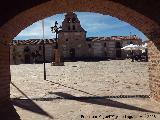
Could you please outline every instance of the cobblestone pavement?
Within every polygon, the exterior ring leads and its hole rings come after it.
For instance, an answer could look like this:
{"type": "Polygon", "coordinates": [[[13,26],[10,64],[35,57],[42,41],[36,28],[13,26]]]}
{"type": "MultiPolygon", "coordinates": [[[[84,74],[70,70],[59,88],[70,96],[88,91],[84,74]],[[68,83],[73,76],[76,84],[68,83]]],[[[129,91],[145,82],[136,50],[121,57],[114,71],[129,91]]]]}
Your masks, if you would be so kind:
{"type": "Polygon", "coordinates": [[[11,65],[12,82],[11,85],[11,97],[18,113],[21,116],[22,120],[49,120],[51,119],[58,120],[104,120],[102,119],[111,120],[115,119],[120,120],[130,119],[137,120],[156,120],[160,119],[160,116],[158,112],[160,112],[160,104],[149,98],[149,92],[148,67],[147,62],[130,62],[130,60],[112,60],[110,61],[88,62],[78,61],[80,62],[65,62],[65,66],[52,66],[48,63],[46,66],[47,74],[47,80],[43,80],[43,64],[31,64],[11,65]]]}

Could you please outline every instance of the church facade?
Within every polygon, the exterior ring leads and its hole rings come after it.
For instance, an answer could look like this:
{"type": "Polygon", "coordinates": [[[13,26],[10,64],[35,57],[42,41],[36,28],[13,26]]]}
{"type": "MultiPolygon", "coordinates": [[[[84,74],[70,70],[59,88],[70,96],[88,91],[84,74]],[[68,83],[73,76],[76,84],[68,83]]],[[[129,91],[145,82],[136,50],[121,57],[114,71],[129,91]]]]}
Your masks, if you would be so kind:
{"type": "MultiPolygon", "coordinates": [[[[75,59],[79,60],[86,59],[125,59],[127,56],[128,52],[126,51],[121,50],[121,48],[129,44],[135,44],[140,45],[142,44],[142,40],[135,35],[125,36],[121,36],[101,37],[86,37],[87,30],[86,32],[82,27],[78,18],[76,14],[72,12],[65,14],[65,18],[62,24],[62,30],[59,32],[58,37],[58,43],[60,54],[62,60],[71,60],[75,59]]],[[[10,54],[11,64],[35,63],[42,63],[43,61],[43,40],[33,39],[31,40],[14,40],[11,44],[10,54]]],[[[45,45],[45,49],[46,61],[51,63],[54,59],[54,52],[55,40],[53,39],[46,39],[44,43],[45,45]]]]}

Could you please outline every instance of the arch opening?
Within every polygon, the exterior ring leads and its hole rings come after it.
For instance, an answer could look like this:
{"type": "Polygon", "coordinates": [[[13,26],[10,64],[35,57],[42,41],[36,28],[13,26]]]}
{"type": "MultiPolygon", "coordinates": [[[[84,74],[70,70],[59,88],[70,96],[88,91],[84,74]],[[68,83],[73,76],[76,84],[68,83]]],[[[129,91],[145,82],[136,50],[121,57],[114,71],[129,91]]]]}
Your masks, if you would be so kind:
{"type": "MultiPolygon", "coordinates": [[[[77,80],[78,76],[74,78],[74,75],[76,74],[72,74],[72,78],[69,78],[73,80],[73,81],[70,80],[75,87],[71,87],[71,83],[69,86],[66,81],[59,80],[58,83],[56,80],[58,79],[50,80],[53,79],[53,76],[56,76],[52,73],[49,73],[49,75],[50,79],[47,84],[49,87],[49,84],[53,85],[57,84],[55,85],[63,86],[63,87],[72,89],[74,92],[70,94],[68,89],[65,90],[69,92],[65,92],[60,90],[57,92],[53,91],[54,86],[53,88],[52,86],[52,90],[46,94],[47,98],[50,94],[52,96],[57,95],[63,97],[70,97],[74,99],[75,97],[76,96],[80,94],[75,94],[79,92],[82,94],[92,95],[92,96],[96,94],[96,90],[100,92],[101,91],[106,90],[103,85],[103,89],[99,90],[97,88],[99,87],[100,83],[104,83],[104,81],[100,79],[104,79],[110,76],[101,75],[101,78],[98,79],[94,81],[94,83],[91,79],[90,82],[92,81],[93,83],[88,83],[89,85],[79,85],[79,89],[77,89],[75,88],[77,84],[83,83],[85,80],[86,79],[82,79],[82,82],[81,82],[77,80]],[[89,90],[90,85],[93,85],[95,87],[94,88],[90,89],[89,90]],[[65,86],[64,84],[63,82],[65,82],[65,86]],[[98,84],[95,86],[94,85],[98,84]],[[82,90],[83,88],[83,92],[82,90]],[[103,77],[105,78],[102,78],[103,77]],[[92,94],[93,93],[95,94],[92,94]]],[[[111,97],[115,97],[120,98],[121,96],[125,98],[134,97],[138,96],[139,97],[143,97],[143,96],[148,98],[150,96],[146,95],[124,95],[124,93],[128,94],[128,91],[134,91],[136,93],[134,88],[132,89],[133,86],[132,86],[129,85],[124,87],[127,87],[123,89],[127,89],[131,89],[127,91],[121,91],[124,86],[118,87],[119,83],[119,80],[114,78],[110,78],[111,82],[113,82],[114,81],[117,85],[118,88],[121,89],[121,90],[116,90],[118,91],[114,93],[119,95],[112,96],[107,96],[108,98],[111,97]],[[118,94],[122,94],[120,95],[118,94]]],[[[118,68],[119,64],[117,64],[114,66],[112,65],[115,64],[111,62],[110,64],[111,66],[107,65],[107,68],[113,66],[117,68],[115,69],[118,70],[119,76],[120,75],[122,75],[119,72],[123,72],[123,70],[119,68],[118,68]]],[[[73,69],[71,65],[71,67],[70,69],[76,70],[77,66],[78,65],[73,65],[73,69]]],[[[120,43],[116,44],[118,45],[115,44],[115,48],[116,46],[118,50],[120,47],[120,43]]],[[[90,44],[89,43],[87,47],[90,49],[94,46],[90,44]]],[[[71,53],[71,57],[73,57],[73,50],[75,48],[70,48],[72,49],[71,53]]],[[[105,48],[107,48],[107,44],[103,44],[101,45],[105,48]]],[[[92,70],[87,70],[89,71],[85,72],[91,74],[92,72],[92,70]]],[[[119,58],[120,56],[118,52],[120,51],[117,51],[117,57],[119,58]]],[[[113,83],[113,87],[112,85],[110,85],[112,90],[111,90],[112,92],[114,85],[113,83]]],[[[92,69],[95,67],[88,65],[88,67],[90,67],[92,69]]],[[[37,80],[35,80],[35,83],[32,83],[33,85],[36,84],[37,80]]],[[[135,83],[136,84],[141,86],[143,84],[135,83]]],[[[104,66],[108,63],[103,62],[104,65],[103,66],[104,66]]],[[[83,76],[87,76],[88,75],[83,73],[83,76]]],[[[125,82],[125,84],[129,83],[123,79],[125,82]]],[[[95,73],[98,72],[100,74],[95,68],[95,73]]],[[[35,98],[34,99],[38,100],[41,98],[35,98]]],[[[105,73],[106,72],[101,71],[104,75],[105,73]]],[[[42,98],[43,100],[47,100],[46,98],[42,98]]],[[[80,72],[80,71],[77,71],[78,75],[80,72]]],[[[115,75],[117,71],[114,70],[115,75]]],[[[101,98],[103,96],[99,96],[96,98],[100,97],[101,98]]],[[[66,39],[63,39],[67,42],[68,42],[68,40],[66,41],[66,39]]],[[[98,66],[95,61],[94,65],[95,64],[98,66]]],[[[103,92],[101,92],[101,95],[103,95],[103,92]]],[[[80,68],[83,63],[79,66],[80,68]]],[[[85,71],[84,68],[82,71],[85,71]]],[[[65,71],[62,73],[65,74],[65,71]]],[[[51,99],[52,99],[52,97],[48,98],[51,99]]],[[[109,70],[107,73],[109,74],[109,70]]],[[[85,96],[86,98],[87,100],[87,96],[85,96]]],[[[87,63],[84,64],[87,65],[87,63]]],[[[129,69],[131,69],[130,66],[129,69]]],[[[110,80],[106,81],[109,82],[109,81],[110,80]]],[[[58,76],[59,77],[62,75],[58,76]]],[[[108,92],[110,91],[109,89],[108,92]]],[[[111,92],[109,93],[112,94],[111,92]]],[[[77,39],[76,41],[78,41],[77,39]]],[[[124,62],[123,64],[125,64],[124,62]]],[[[133,67],[132,69],[134,69],[133,67]]],[[[59,69],[58,71],[60,71],[59,69]]],[[[106,71],[105,69],[104,71],[106,71]]],[[[61,72],[60,74],[62,74],[61,72]]],[[[111,74],[113,74],[112,72],[111,74]]],[[[47,89],[46,87],[45,89],[47,89]]],[[[77,97],[76,99],[78,99],[77,97]]],[[[119,104],[121,104],[120,102],[119,104]]],[[[70,41],[70,38],[69,40],[70,41]]],[[[82,97],[83,99],[83,96],[82,97]]]]}
{"type": "Polygon", "coordinates": [[[0,76],[5,82],[3,80],[2,85],[0,85],[4,87],[0,87],[0,91],[3,91],[7,94],[2,94],[0,97],[0,102],[2,105],[5,101],[9,100],[9,93],[10,73],[9,64],[10,66],[9,59],[9,52],[8,48],[4,47],[4,45],[9,43],[19,32],[25,28],[38,20],[42,19],[48,16],[59,13],[73,11],[87,11],[92,12],[92,11],[104,14],[108,14],[112,16],[114,16],[134,26],[144,33],[151,41],[151,44],[149,45],[150,63],[150,70],[149,68],[150,76],[150,82],[151,96],[158,101],[160,100],[159,85],[159,75],[158,71],[160,68],[159,62],[160,60],[160,53],[159,49],[160,49],[159,45],[160,37],[160,27],[158,23],[132,9],[115,2],[111,1],[106,1],[104,0],[100,2],[98,0],[94,0],[90,1],[84,0],[75,1],[71,0],[63,0],[63,2],[58,0],[52,0],[45,3],[38,5],[20,13],[0,27],[0,33],[3,44],[0,44],[1,52],[7,53],[5,54],[0,54],[1,64],[0,64],[2,69],[0,72],[6,74],[6,76],[0,76]]]}

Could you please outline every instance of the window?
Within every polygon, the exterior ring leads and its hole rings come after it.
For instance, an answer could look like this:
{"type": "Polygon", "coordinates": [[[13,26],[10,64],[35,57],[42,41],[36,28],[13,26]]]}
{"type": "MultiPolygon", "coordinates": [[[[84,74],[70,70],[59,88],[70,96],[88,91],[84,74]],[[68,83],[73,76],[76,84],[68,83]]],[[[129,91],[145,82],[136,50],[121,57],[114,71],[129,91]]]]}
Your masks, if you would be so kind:
{"type": "Polygon", "coordinates": [[[67,21],[69,24],[71,22],[71,18],[68,18],[67,21]]]}
{"type": "Polygon", "coordinates": [[[91,44],[88,44],[88,47],[91,48],[91,44]]]}
{"type": "Polygon", "coordinates": [[[104,43],[104,47],[106,47],[106,43],[104,43]]]}
{"type": "Polygon", "coordinates": [[[65,40],[68,41],[68,39],[65,40]]]}

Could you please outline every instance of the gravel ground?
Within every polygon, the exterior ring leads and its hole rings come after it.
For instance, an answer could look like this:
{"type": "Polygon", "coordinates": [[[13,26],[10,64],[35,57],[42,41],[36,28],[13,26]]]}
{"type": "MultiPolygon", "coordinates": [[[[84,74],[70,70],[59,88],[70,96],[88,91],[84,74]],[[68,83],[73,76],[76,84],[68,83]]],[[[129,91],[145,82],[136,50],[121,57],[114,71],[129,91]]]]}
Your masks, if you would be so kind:
{"type": "Polygon", "coordinates": [[[130,60],[112,60],[110,61],[88,62],[78,61],[80,62],[65,62],[63,66],[52,66],[49,64],[46,65],[47,80],[43,80],[43,64],[31,64],[11,65],[12,82],[11,87],[11,97],[15,103],[15,107],[22,120],[52,120],[50,119],[59,120],[104,120],[102,119],[111,120],[115,119],[122,120],[128,119],[139,120],[159,120],[160,116],[158,112],[160,112],[160,104],[149,98],[149,92],[148,67],[147,62],[130,62],[130,60]]]}

